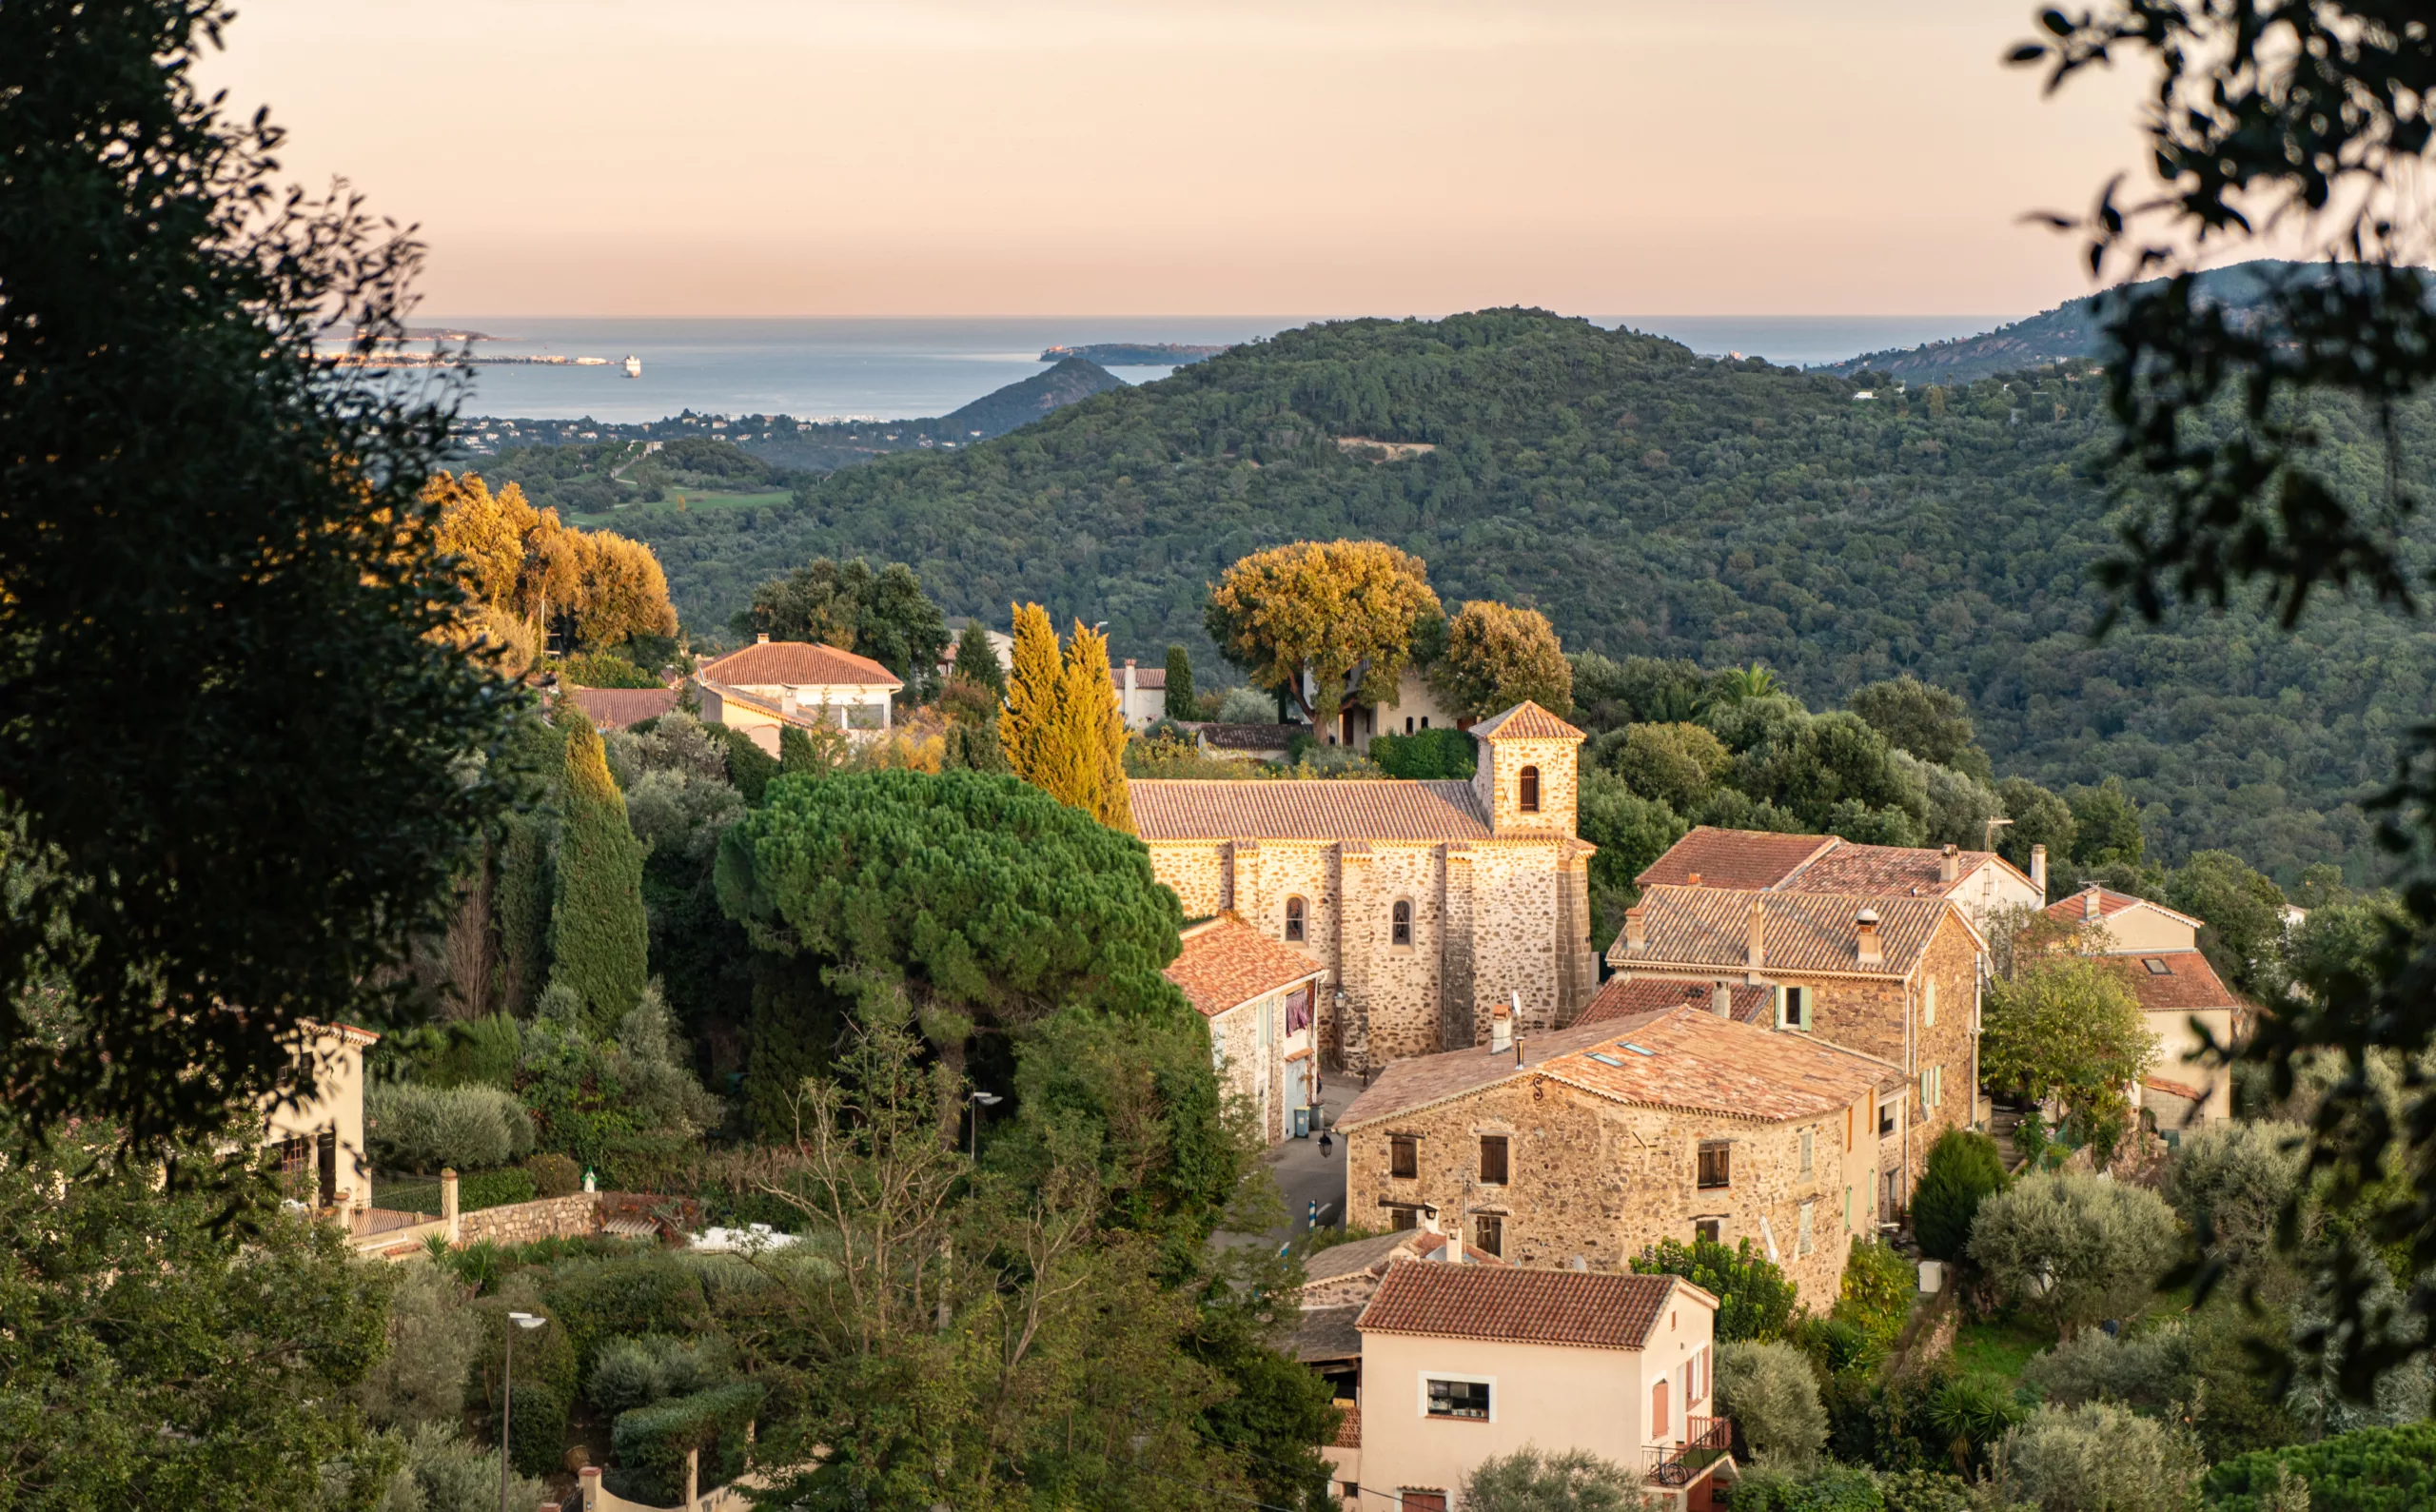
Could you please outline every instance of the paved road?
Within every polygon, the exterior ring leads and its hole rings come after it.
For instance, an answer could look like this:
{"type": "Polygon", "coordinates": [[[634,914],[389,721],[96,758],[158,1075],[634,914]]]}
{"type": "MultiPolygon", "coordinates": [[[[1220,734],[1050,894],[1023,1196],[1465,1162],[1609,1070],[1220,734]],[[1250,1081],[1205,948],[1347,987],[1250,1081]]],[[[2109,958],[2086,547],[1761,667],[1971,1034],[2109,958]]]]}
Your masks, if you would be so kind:
{"type": "MultiPolygon", "coordinates": [[[[1323,1223],[1343,1223],[1345,1151],[1341,1140],[1325,1156],[1316,1131],[1308,1138],[1285,1140],[1266,1155],[1286,1203],[1289,1222],[1259,1238],[1274,1247],[1307,1230],[1310,1205],[1316,1201],[1323,1212],[1323,1223]]],[[[1320,1104],[1324,1122],[1331,1122],[1360,1094],[1360,1081],[1328,1084],[1320,1104]]],[[[1220,1243],[1249,1244],[1255,1236],[1220,1235],[1220,1243]]]]}

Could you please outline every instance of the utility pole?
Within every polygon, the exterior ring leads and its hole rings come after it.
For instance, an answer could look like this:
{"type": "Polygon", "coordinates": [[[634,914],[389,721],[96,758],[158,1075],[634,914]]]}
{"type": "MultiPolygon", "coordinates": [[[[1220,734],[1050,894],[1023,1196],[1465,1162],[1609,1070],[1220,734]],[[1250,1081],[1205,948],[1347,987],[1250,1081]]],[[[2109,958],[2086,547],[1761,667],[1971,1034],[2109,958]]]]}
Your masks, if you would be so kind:
{"type": "Polygon", "coordinates": [[[509,1500],[512,1475],[510,1446],[513,1378],[513,1341],[517,1332],[536,1329],[546,1324],[547,1318],[512,1310],[506,1316],[510,1325],[506,1331],[502,1391],[501,1452],[501,1512],[512,1512],[509,1500]]]}

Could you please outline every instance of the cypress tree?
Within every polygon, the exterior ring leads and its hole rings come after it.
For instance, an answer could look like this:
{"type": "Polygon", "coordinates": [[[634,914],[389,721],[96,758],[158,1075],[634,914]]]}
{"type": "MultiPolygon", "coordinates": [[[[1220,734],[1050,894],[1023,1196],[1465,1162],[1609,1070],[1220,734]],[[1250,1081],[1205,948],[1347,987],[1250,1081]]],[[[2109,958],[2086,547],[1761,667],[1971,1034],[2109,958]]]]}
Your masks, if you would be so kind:
{"type": "Polygon", "coordinates": [[[1134,833],[1122,757],[1128,736],[1112,682],[1106,638],[1076,621],[1068,644],[1065,661],[1059,728],[1070,750],[1075,783],[1073,795],[1058,796],[1121,833],[1134,833]]]}
{"type": "Polygon", "coordinates": [[[1168,717],[1179,720],[1196,720],[1201,717],[1188,651],[1182,644],[1171,644],[1167,650],[1165,709],[1168,717]]]}
{"type": "Polygon", "coordinates": [[[601,739],[582,712],[570,702],[562,706],[560,720],[566,735],[565,773],[561,795],[562,819],[557,855],[556,899],[551,919],[552,986],[567,985],[583,1002],[588,1022],[596,1033],[609,1033],[638,1003],[647,977],[648,930],[641,887],[645,848],[630,828],[625,803],[609,772],[601,739]]]}
{"type": "Polygon", "coordinates": [[[968,622],[957,642],[953,667],[956,676],[1003,698],[1007,691],[1006,673],[991,644],[986,628],[977,619],[968,622]]]}
{"type": "Polygon", "coordinates": [[[729,780],[748,804],[758,805],[769,781],[778,775],[779,768],[776,760],[757,746],[744,731],[727,725],[711,726],[719,736],[726,747],[726,762],[729,780]]]}
{"type": "Polygon", "coordinates": [[[1029,783],[1062,796],[1073,784],[1060,780],[1070,765],[1055,735],[1063,672],[1056,637],[1044,607],[1028,603],[1013,611],[1012,667],[1006,697],[1007,704],[999,718],[1000,747],[1012,772],[1029,783]]]}

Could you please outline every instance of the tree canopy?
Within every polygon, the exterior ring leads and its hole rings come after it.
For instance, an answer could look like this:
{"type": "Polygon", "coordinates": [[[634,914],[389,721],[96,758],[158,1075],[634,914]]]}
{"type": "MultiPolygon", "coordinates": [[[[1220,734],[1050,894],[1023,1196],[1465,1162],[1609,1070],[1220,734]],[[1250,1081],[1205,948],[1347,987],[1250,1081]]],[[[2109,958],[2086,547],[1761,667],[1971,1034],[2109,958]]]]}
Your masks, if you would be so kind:
{"type": "Polygon", "coordinates": [[[942,612],[924,592],[915,570],[902,562],[892,562],[876,571],[861,557],[839,562],[824,556],[783,577],[764,582],[754,591],[751,605],[735,616],[732,628],[743,635],[764,634],[775,639],[823,643],[876,659],[918,694],[931,680],[951,641],[942,612]]]}
{"type": "Polygon", "coordinates": [[[1347,701],[1374,706],[1394,701],[1418,621],[1441,612],[1421,560],[1377,541],[1339,540],[1331,542],[1303,541],[1252,554],[1232,564],[1210,591],[1203,621],[1212,642],[1259,687],[1287,693],[1318,730],[1332,730],[1347,701]]]}
{"type": "Polygon", "coordinates": [[[1989,1086],[2035,1098],[2056,1097],[2087,1127],[2085,1132],[2109,1147],[2125,1115],[2124,1088],[2139,1081],[2155,1060],[2156,1049],[2137,1002],[2120,975],[2106,959],[2053,952],[2020,964],[2013,977],[1994,979],[1988,987],[1980,1045],[1981,1074],[1989,1086]]]}
{"type": "Polygon", "coordinates": [[[485,612],[482,627],[505,639],[509,621],[531,620],[562,632],[573,644],[591,652],[619,646],[639,638],[675,637],[678,627],[661,567],[649,546],[605,531],[580,531],[563,525],[554,510],[535,510],[513,482],[493,493],[480,475],[440,472],[425,485],[425,499],[439,509],[438,548],[456,559],[468,591],[485,612]]]}
{"type": "Polygon", "coordinates": [[[1444,646],[1426,673],[1432,690],[1457,717],[1483,718],[1529,699],[1562,717],[1572,713],[1572,669],[1547,619],[1538,612],[1483,600],[1467,601],[1446,624],[1444,646]]]}

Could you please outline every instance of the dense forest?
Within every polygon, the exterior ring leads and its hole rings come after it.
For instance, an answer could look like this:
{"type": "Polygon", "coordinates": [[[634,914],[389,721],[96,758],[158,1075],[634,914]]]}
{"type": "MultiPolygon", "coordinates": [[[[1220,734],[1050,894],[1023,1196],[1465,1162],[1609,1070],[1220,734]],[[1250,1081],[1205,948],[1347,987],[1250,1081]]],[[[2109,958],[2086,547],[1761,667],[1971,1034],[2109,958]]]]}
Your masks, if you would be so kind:
{"type": "MultiPolygon", "coordinates": [[[[1858,398],[1850,382],[1743,362],[1699,360],[1680,344],[1534,311],[1503,309],[1433,322],[1354,321],[1288,331],[1143,386],[1106,393],[963,453],[890,459],[803,483],[791,505],[648,517],[626,525],[658,552],[681,612],[697,630],[723,624],[762,579],[823,554],[909,560],[946,610],[998,619],[1017,599],[1109,626],[1120,650],[1179,642],[1212,656],[1201,623],[1208,584],[1247,551],[1300,538],[1380,538],[1424,558],[1444,599],[1492,598],[1547,613],[1570,650],[1690,658],[1711,667],[1760,660],[1815,707],[1902,672],[1967,694],[1981,739],[2002,770],[2057,788],[2122,776],[2161,856],[2230,848],[2289,882],[2311,862],[2368,863],[2360,801],[2389,776],[2395,734],[2426,708],[2433,644],[2425,631],[2363,606],[2328,602],[2292,637],[2242,607],[2092,638],[2103,608],[2090,571],[2112,547],[2112,503],[2095,476],[2109,437],[2099,385],[2073,369],[1858,398]]],[[[2381,461],[2354,418],[2333,412],[2323,428],[2363,493],[2379,485],[2381,461]]]]}

